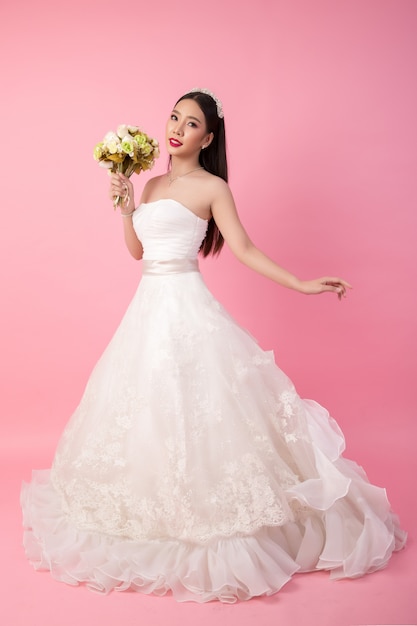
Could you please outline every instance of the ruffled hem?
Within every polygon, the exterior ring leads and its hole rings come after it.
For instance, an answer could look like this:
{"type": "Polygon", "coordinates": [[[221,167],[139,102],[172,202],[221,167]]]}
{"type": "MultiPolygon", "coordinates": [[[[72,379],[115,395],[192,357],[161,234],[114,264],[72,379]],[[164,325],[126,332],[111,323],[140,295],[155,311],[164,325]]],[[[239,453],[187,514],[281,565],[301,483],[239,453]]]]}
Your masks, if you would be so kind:
{"type": "Polygon", "coordinates": [[[343,498],[325,512],[306,510],[303,522],[293,522],[280,526],[262,528],[252,535],[213,539],[207,543],[200,544],[172,539],[137,541],[78,529],[70,523],[61,508],[59,495],[51,485],[49,479],[50,470],[34,471],[31,484],[23,484],[21,498],[24,526],[24,546],[28,558],[36,569],[49,570],[55,579],[73,585],[85,584],[88,588],[103,593],[128,590],[149,594],[163,595],[170,590],[177,601],[205,602],[215,600],[230,603],[258,596],[275,594],[297,572],[329,569],[333,578],[357,577],[385,566],[394,550],[400,549],[405,544],[406,534],[400,530],[395,516],[390,511],[381,518],[364,502],[363,493],[357,495],[364,510],[354,516],[361,527],[360,533],[352,520],[352,505],[343,498]]]}

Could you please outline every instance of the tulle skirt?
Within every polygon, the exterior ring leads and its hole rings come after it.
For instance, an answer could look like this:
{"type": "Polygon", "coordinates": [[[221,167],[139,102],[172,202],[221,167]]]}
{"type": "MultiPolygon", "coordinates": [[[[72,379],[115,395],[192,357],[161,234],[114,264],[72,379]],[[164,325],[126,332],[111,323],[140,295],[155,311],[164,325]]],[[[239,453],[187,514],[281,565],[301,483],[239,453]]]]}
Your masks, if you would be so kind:
{"type": "Polygon", "coordinates": [[[272,352],[264,352],[252,337],[233,320],[209,292],[197,271],[165,275],[145,274],[121,324],[92,373],[82,399],[61,438],[51,470],[34,471],[31,483],[23,486],[21,498],[25,525],[24,543],[27,555],[36,568],[49,570],[56,579],[72,584],[83,584],[101,592],[130,589],[146,593],[163,594],[170,590],[177,600],[203,602],[216,599],[227,602],[276,593],[296,572],[329,570],[333,578],[354,577],[385,567],[393,551],[402,548],[406,537],[391,509],[384,489],[371,485],[362,469],[342,456],[345,441],[337,424],[318,403],[300,398],[289,378],[276,366],[272,352]]]}

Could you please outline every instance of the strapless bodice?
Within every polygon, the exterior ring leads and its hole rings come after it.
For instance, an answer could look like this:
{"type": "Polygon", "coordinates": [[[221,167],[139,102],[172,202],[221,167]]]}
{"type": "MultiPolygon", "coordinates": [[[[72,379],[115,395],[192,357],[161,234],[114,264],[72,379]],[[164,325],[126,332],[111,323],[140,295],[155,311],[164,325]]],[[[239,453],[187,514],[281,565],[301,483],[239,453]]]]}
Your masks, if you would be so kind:
{"type": "Polygon", "coordinates": [[[206,233],[208,222],[198,216],[178,201],[171,199],[163,199],[141,204],[135,212],[133,218],[134,229],[144,249],[143,260],[195,259],[206,233]]]}

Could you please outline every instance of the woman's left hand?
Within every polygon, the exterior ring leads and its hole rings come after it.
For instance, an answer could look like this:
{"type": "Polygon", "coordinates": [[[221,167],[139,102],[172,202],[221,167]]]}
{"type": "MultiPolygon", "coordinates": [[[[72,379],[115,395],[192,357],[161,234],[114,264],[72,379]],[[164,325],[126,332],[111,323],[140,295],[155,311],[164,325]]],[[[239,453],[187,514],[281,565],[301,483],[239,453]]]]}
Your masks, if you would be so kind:
{"type": "Polygon", "coordinates": [[[337,293],[339,300],[340,300],[347,295],[347,289],[352,289],[352,287],[349,283],[338,277],[322,277],[322,278],[306,281],[301,281],[299,290],[300,292],[308,295],[315,294],[319,294],[325,292],[332,292],[337,293]]]}

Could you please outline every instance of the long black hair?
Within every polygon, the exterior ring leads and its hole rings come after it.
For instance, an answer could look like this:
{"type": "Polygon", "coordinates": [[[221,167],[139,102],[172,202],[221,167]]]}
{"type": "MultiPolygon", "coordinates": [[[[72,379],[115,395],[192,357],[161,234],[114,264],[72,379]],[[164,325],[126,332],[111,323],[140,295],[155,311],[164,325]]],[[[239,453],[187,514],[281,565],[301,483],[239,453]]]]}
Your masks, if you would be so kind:
{"type": "MultiPolygon", "coordinates": [[[[205,116],[206,124],[208,133],[213,133],[213,139],[208,147],[200,151],[199,160],[200,165],[210,173],[220,177],[227,182],[228,178],[226,151],[226,143],[224,119],[219,117],[216,102],[211,95],[198,91],[193,91],[182,96],[177,102],[187,99],[195,100],[205,116]]],[[[213,218],[210,218],[206,235],[201,245],[200,252],[204,257],[210,254],[214,255],[219,254],[224,244],[224,240],[213,218]]]]}

